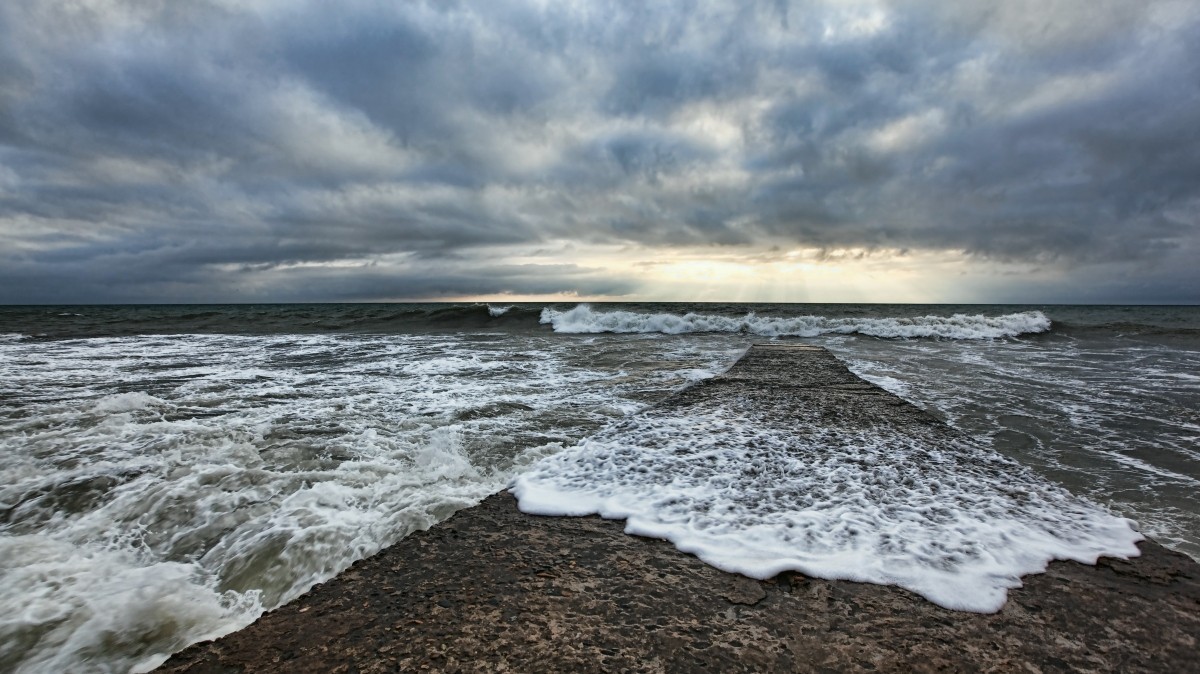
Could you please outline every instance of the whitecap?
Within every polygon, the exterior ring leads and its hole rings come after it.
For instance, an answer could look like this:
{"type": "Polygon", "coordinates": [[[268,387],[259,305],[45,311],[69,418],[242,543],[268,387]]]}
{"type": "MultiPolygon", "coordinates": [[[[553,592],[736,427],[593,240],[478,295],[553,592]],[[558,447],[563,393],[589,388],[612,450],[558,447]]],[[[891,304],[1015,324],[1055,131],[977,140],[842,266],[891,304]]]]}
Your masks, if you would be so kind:
{"type": "Polygon", "coordinates": [[[992,317],[981,315],[956,314],[949,316],[891,317],[849,317],[837,318],[812,315],[783,317],[759,316],[752,312],[740,317],[695,313],[677,314],[618,311],[595,311],[586,303],[565,311],[545,307],[540,316],[540,323],[551,325],[555,332],[573,334],[614,333],[646,333],[685,334],[711,332],[743,333],[769,337],[811,337],[830,334],[857,334],[885,338],[996,339],[1045,332],[1051,329],[1051,321],[1040,311],[1021,312],[992,317]]]}
{"type": "Polygon", "coordinates": [[[147,409],[157,405],[166,405],[167,403],[161,399],[144,392],[135,391],[103,396],[96,400],[93,406],[93,411],[100,414],[116,414],[132,412],[147,409]]]}

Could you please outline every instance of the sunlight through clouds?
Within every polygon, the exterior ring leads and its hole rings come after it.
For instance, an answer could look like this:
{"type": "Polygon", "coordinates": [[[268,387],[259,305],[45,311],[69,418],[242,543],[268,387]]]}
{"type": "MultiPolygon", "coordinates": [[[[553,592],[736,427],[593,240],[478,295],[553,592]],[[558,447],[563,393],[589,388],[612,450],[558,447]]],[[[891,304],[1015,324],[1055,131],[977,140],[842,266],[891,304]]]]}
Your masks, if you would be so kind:
{"type": "Polygon", "coordinates": [[[883,0],[613,4],[501,1],[492,3],[258,2],[143,3],[120,0],[3,4],[0,14],[0,301],[139,302],[433,299],[476,296],[685,297],[848,301],[874,291],[898,301],[988,301],[1012,295],[1047,301],[1193,301],[1200,283],[1188,254],[1200,241],[1196,208],[1200,142],[1192,130],[1200,110],[1193,71],[1200,60],[1200,9],[1183,2],[889,2],[883,0]],[[803,260],[805,267],[757,260],[770,250],[856,251],[853,260],[803,260]],[[525,263],[514,252],[550,249],[569,240],[575,254],[525,263]],[[633,266],[630,259],[678,262],[678,267],[633,266]]]}

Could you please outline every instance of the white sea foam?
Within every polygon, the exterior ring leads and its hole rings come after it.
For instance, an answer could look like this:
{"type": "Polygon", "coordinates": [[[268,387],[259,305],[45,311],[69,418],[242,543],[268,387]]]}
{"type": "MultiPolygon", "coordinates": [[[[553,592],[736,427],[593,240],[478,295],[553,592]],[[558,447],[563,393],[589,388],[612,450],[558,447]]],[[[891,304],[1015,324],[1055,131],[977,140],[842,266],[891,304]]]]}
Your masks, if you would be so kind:
{"type": "Polygon", "coordinates": [[[498,317],[503,315],[515,307],[514,305],[500,306],[489,305],[487,305],[489,315],[493,317],[498,317]]]}
{"type": "Polygon", "coordinates": [[[636,370],[603,343],[581,350],[580,345],[523,339],[469,342],[455,336],[276,335],[272,336],[173,335],[130,338],[0,342],[0,394],[16,413],[0,416],[0,638],[0,672],[123,671],[152,667],[186,644],[232,630],[414,530],[425,528],[505,486],[516,468],[574,441],[639,404],[631,395],[681,386],[696,370],[717,369],[734,355],[725,344],[678,345],[664,365],[652,358],[636,370]]]}
{"type": "Polygon", "coordinates": [[[785,317],[758,316],[752,312],[741,317],[694,313],[680,315],[663,313],[654,314],[623,311],[596,311],[586,304],[581,304],[566,312],[544,307],[540,317],[541,324],[550,324],[558,333],[651,333],[682,334],[712,332],[741,333],[772,337],[790,336],[811,337],[828,334],[856,334],[889,338],[994,339],[1048,331],[1052,324],[1045,314],[1035,311],[995,316],[956,314],[949,316],[900,317],[860,317],[834,318],[814,315],[785,317]]]}
{"type": "Polygon", "coordinates": [[[100,414],[115,414],[126,413],[149,408],[157,404],[162,405],[166,402],[144,392],[136,391],[105,396],[95,401],[93,410],[100,414]]]}
{"type": "Polygon", "coordinates": [[[945,418],[974,437],[992,439],[995,447],[1078,494],[1138,520],[1143,534],[1200,560],[1200,501],[1196,487],[1200,478],[1200,405],[1200,386],[1184,378],[1164,378],[1159,373],[1200,371],[1200,350],[1145,338],[1096,334],[1084,336],[1066,335],[1058,339],[991,342],[941,342],[934,340],[883,343],[851,337],[827,339],[822,342],[848,362],[854,372],[945,418]],[[902,391],[893,383],[899,381],[909,385],[902,391]]]}
{"type": "Polygon", "coordinates": [[[533,466],[512,483],[522,511],[545,515],[598,515],[625,520],[627,533],[666,539],[718,568],[763,579],[791,569],[816,577],[898,585],[947,608],[992,613],[1004,605],[1007,589],[1019,586],[1021,575],[1043,571],[1050,560],[1069,559],[1093,564],[1100,555],[1135,556],[1140,538],[1132,523],[1079,500],[1018,465],[963,439],[948,445],[883,427],[869,432],[832,428],[824,418],[808,424],[759,400],[755,403],[661,412],[650,409],[533,466]]]}
{"type": "Polygon", "coordinates": [[[124,668],[146,669],[162,662],[161,651],[182,648],[191,640],[216,637],[257,616],[262,611],[256,593],[220,592],[215,577],[197,564],[148,560],[133,547],[84,541],[72,542],[53,536],[35,534],[0,538],[0,606],[7,608],[0,616],[0,661],[13,665],[12,656],[25,654],[15,672],[56,672],[83,671],[80,664],[89,662],[88,669],[110,669],[103,664],[116,651],[123,651],[124,668]]]}

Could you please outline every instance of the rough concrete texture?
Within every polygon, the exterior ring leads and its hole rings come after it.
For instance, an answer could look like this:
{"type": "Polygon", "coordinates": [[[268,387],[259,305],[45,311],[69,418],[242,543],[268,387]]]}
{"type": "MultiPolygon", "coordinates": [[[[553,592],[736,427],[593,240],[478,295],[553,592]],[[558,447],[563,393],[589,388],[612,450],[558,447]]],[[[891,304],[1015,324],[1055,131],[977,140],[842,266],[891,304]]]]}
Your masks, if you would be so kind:
{"type": "MultiPolygon", "coordinates": [[[[1095,566],[1055,561],[1044,574],[1028,576],[999,613],[986,615],[949,611],[896,587],[813,579],[789,572],[763,582],[721,572],[661,541],[624,535],[621,523],[597,518],[543,518],[521,514],[511,496],[503,492],[427,531],[413,535],[234,634],[190,647],[163,664],[164,672],[615,671],[678,672],[715,671],[1200,672],[1200,564],[1147,540],[1141,557],[1129,561],[1103,559],[1095,566]]],[[[764,392],[808,419],[858,414],[849,410],[888,407],[885,417],[905,419],[926,434],[944,424],[855,376],[824,350],[789,347],[756,347],[727,374],[681,392],[661,405],[658,412],[737,394],[753,405],[764,392]]]]}

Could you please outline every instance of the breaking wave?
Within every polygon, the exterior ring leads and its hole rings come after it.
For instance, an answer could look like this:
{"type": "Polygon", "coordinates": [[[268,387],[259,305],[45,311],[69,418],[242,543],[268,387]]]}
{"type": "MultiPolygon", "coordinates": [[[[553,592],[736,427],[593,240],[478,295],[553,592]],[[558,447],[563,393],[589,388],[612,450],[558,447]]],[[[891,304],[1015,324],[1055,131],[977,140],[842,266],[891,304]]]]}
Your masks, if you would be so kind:
{"type": "Polygon", "coordinates": [[[857,317],[835,318],[811,315],[788,317],[759,316],[752,312],[740,317],[695,313],[678,314],[619,311],[599,312],[584,303],[566,311],[544,308],[539,322],[551,325],[555,332],[579,334],[612,333],[650,333],[681,334],[711,332],[745,333],[770,337],[813,337],[826,334],[856,334],[885,338],[993,339],[1046,332],[1051,329],[1051,321],[1039,310],[995,316],[956,314],[949,316],[889,317],[857,317]]]}

